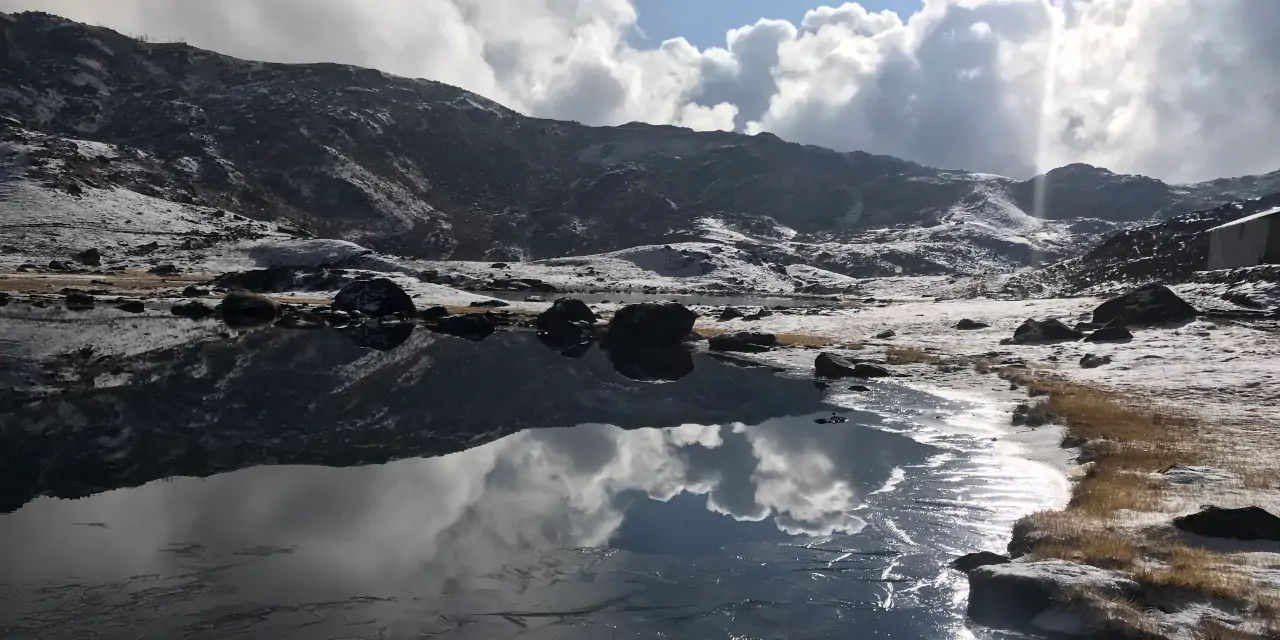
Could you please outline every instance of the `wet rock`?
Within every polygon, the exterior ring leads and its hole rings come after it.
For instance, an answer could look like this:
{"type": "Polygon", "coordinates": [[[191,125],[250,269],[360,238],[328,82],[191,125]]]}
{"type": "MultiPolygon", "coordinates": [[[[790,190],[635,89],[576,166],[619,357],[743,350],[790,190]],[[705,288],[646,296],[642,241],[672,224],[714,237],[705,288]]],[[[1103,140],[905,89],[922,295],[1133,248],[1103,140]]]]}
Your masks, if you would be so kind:
{"type": "Polygon", "coordinates": [[[744,317],[744,313],[733,307],[725,307],[717,317],[717,321],[727,321],[744,317]]]}
{"type": "Polygon", "coordinates": [[[1173,525],[1180,530],[1203,536],[1242,540],[1263,540],[1280,541],[1280,518],[1260,507],[1254,506],[1239,508],[1224,508],[1209,506],[1196,513],[1174,518],[1173,525]]]}
{"type": "Polygon", "coordinates": [[[959,571],[967,574],[980,567],[1007,563],[1011,561],[1009,557],[1004,555],[986,551],[981,551],[960,556],[951,562],[950,566],[959,571]]]}
{"type": "Polygon", "coordinates": [[[142,301],[134,300],[128,300],[117,304],[114,308],[124,312],[137,314],[145,312],[145,306],[142,301]]]}
{"type": "Polygon", "coordinates": [[[1056,319],[1051,318],[1041,321],[1028,319],[1016,329],[1013,337],[1001,341],[1001,344],[1035,344],[1078,340],[1084,337],[1084,334],[1069,327],[1056,319]]]}
{"type": "Polygon", "coordinates": [[[843,356],[828,352],[824,352],[819,354],[815,360],[815,375],[825,378],[836,378],[855,377],[860,378],[889,377],[893,374],[883,367],[873,364],[851,360],[843,356]]]}
{"type": "Polygon", "coordinates": [[[756,353],[767,351],[778,344],[775,334],[758,332],[737,332],[712,336],[709,340],[709,348],[713,351],[722,351],[756,353]]]}
{"type": "Polygon", "coordinates": [[[446,307],[437,305],[424,309],[418,311],[416,316],[425,321],[433,322],[449,315],[448,309],[446,307]]]}
{"type": "Polygon", "coordinates": [[[474,301],[469,304],[469,307],[474,308],[494,308],[511,306],[506,301],[495,299],[486,299],[488,300],[474,301]]]}
{"type": "Polygon", "coordinates": [[[179,274],[179,269],[173,264],[166,263],[152,267],[153,268],[148,269],[148,273],[159,276],[171,276],[179,274]]]}
{"type": "Polygon", "coordinates": [[[226,294],[218,307],[221,312],[222,318],[227,325],[234,327],[260,326],[273,322],[279,316],[280,310],[278,303],[262,295],[244,291],[233,291],[226,294]]]}
{"type": "Polygon", "coordinates": [[[675,381],[693,372],[694,365],[691,353],[681,344],[659,347],[632,347],[612,348],[608,350],[608,356],[616,371],[627,378],[640,381],[675,381]]]}
{"type": "Polygon", "coordinates": [[[1065,607],[1073,594],[1084,588],[1105,596],[1128,599],[1136,596],[1141,589],[1137,583],[1118,572],[1061,560],[1043,560],[1034,562],[1013,562],[975,567],[968,573],[970,589],[968,611],[969,618],[987,626],[1006,629],[1047,631],[1037,626],[1038,617],[1059,607],[1065,607]]]}
{"type": "Polygon", "coordinates": [[[193,319],[200,319],[208,317],[214,313],[214,309],[203,303],[198,301],[188,301],[183,303],[177,304],[171,307],[171,313],[176,316],[193,319]]]}
{"type": "Polygon", "coordinates": [[[644,303],[628,305],[618,310],[609,324],[604,346],[612,349],[629,349],[649,347],[665,347],[678,345],[692,330],[697,314],[678,303],[667,302],[663,303],[644,303]]]}
{"type": "Polygon", "coordinates": [[[66,293],[65,298],[65,306],[68,310],[77,311],[92,309],[95,305],[95,300],[94,296],[84,292],[76,290],[71,290],[66,293]]]}
{"type": "Polygon", "coordinates": [[[1112,362],[1111,356],[1100,356],[1090,353],[1084,355],[1079,362],[1080,367],[1088,369],[1089,368],[1095,368],[1103,366],[1112,362]]]}
{"type": "Polygon", "coordinates": [[[1098,328],[1088,335],[1085,340],[1089,342],[1120,342],[1132,340],[1133,335],[1120,320],[1115,319],[1098,328]]]}
{"type": "Polygon", "coordinates": [[[1196,309],[1178,296],[1166,286],[1152,283],[1138,288],[1100,304],[1093,312],[1093,322],[1098,323],[1108,323],[1117,319],[1125,325],[1159,325],[1194,320],[1197,315],[1196,309]]]}
{"type": "Polygon", "coordinates": [[[101,266],[102,255],[97,248],[91,248],[74,254],[73,259],[78,262],[85,265],[94,267],[101,266]]]}
{"type": "Polygon", "coordinates": [[[363,314],[377,317],[398,314],[413,315],[416,310],[413,301],[405,291],[389,279],[383,278],[376,278],[369,280],[359,280],[351,282],[342,288],[337,295],[332,306],[335,310],[350,311],[357,311],[363,314]]]}
{"type": "Polygon", "coordinates": [[[989,328],[989,324],[967,318],[963,318],[954,325],[954,328],[958,330],[977,330],[989,328]]]}
{"type": "Polygon", "coordinates": [[[889,329],[885,330],[875,334],[874,338],[882,340],[892,338],[896,336],[896,331],[889,329]]]}
{"type": "Polygon", "coordinates": [[[483,340],[494,333],[496,329],[494,322],[483,314],[464,314],[441,318],[433,325],[428,326],[433,331],[478,342],[483,340]]]}

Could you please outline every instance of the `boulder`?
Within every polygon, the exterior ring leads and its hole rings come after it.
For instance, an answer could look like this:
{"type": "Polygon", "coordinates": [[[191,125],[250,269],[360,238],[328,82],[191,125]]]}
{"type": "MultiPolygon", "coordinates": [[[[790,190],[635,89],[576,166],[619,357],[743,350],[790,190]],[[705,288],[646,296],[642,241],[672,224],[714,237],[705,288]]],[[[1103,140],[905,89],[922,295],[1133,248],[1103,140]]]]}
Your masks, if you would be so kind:
{"type": "Polygon", "coordinates": [[[889,377],[893,374],[883,367],[870,363],[855,361],[830,352],[824,352],[819,354],[815,360],[815,375],[825,378],[840,378],[853,377],[860,378],[889,377]]]}
{"type": "Polygon", "coordinates": [[[433,322],[449,315],[449,313],[446,307],[437,305],[424,309],[418,311],[416,316],[425,321],[433,322]]]}
{"type": "Polygon", "coordinates": [[[882,340],[892,338],[896,336],[896,331],[891,329],[887,329],[875,334],[874,338],[882,340]]]}
{"type": "Polygon", "coordinates": [[[550,307],[539,315],[535,321],[535,328],[540,332],[553,336],[577,336],[594,325],[598,319],[586,303],[580,300],[571,298],[559,298],[550,307]]]}
{"type": "Polygon", "coordinates": [[[1083,355],[1078,364],[1083,368],[1097,368],[1112,362],[1111,356],[1100,356],[1091,353],[1083,355]]]}
{"type": "Polygon", "coordinates": [[[1255,506],[1239,508],[1224,508],[1209,506],[1196,513],[1173,519],[1173,525],[1180,530],[1204,536],[1242,540],[1261,540],[1280,541],[1280,518],[1262,508],[1255,506]]]}
{"type": "Polygon", "coordinates": [[[273,322],[279,315],[280,311],[279,305],[274,301],[261,295],[244,291],[233,291],[226,294],[218,307],[221,312],[222,318],[228,325],[236,327],[259,326],[273,322]]]}
{"type": "Polygon", "coordinates": [[[72,266],[65,262],[57,260],[51,260],[47,266],[48,269],[56,271],[69,271],[74,270],[72,266]]]}
{"type": "Polygon", "coordinates": [[[152,267],[148,272],[154,275],[163,276],[170,276],[179,274],[179,270],[175,265],[166,263],[152,267]]]}
{"type": "Polygon", "coordinates": [[[101,265],[102,256],[98,249],[91,248],[74,254],[73,259],[82,264],[96,267],[101,265]]]}
{"type": "Polygon", "coordinates": [[[171,306],[171,313],[176,316],[193,319],[201,319],[209,316],[214,313],[214,309],[205,304],[198,301],[190,301],[171,306]]]}
{"type": "Polygon", "coordinates": [[[428,327],[433,331],[477,342],[484,340],[495,332],[496,328],[492,320],[482,314],[463,314],[440,318],[434,325],[428,327]]]}
{"type": "Polygon", "coordinates": [[[11,298],[10,294],[5,292],[0,292],[0,307],[6,306],[10,302],[11,298]]]}
{"type": "Polygon", "coordinates": [[[119,303],[113,308],[129,313],[142,313],[146,310],[143,302],[136,300],[128,300],[119,303]]]}
{"type": "Polygon", "coordinates": [[[978,567],[1009,563],[1011,561],[1009,557],[1004,555],[986,551],[981,551],[960,556],[951,562],[950,566],[963,573],[967,574],[978,567]]]}
{"type": "Polygon", "coordinates": [[[1084,334],[1069,327],[1056,319],[1051,318],[1041,321],[1029,319],[1017,328],[1012,338],[1002,340],[1000,344],[1031,344],[1079,340],[1084,337],[1084,334]]]}
{"type": "Polygon", "coordinates": [[[494,298],[496,299],[490,299],[470,302],[468,307],[477,308],[497,308],[511,306],[508,302],[494,298]]]}
{"type": "Polygon", "coordinates": [[[709,340],[709,348],[713,351],[723,351],[756,353],[766,351],[777,345],[777,338],[773,333],[749,332],[745,331],[712,336],[709,340]]]}
{"type": "Polygon", "coordinates": [[[744,317],[744,313],[733,307],[725,307],[717,317],[718,321],[726,321],[744,317]]]}
{"type": "Polygon", "coordinates": [[[355,311],[372,316],[383,316],[397,314],[413,315],[416,311],[414,303],[407,293],[392,281],[385,278],[376,278],[369,280],[359,280],[351,282],[342,288],[336,296],[332,306],[335,310],[355,311]]]}
{"type": "Polygon", "coordinates": [[[1101,326],[1088,335],[1085,340],[1089,342],[1119,342],[1132,340],[1133,336],[1126,326],[1118,318],[1113,320],[1101,326]]]}
{"type": "Polygon", "coordinates": [[[1065,607],[1073,594],[1084,588],[1104,596],[1126,599],[1134,598],[1142,589],[1135,581],[1118,572],[1056,559],[1031,562],[1019,561],[984,565],[971,569],[968,574],[970,589],[968,611],[970,618],[986,626],[1007,629],[1048,631],[1037,626],[1038,617],[1056,608],[1065,607]]]}
{"type": "Polygon", "coordinates": [[[1109,323],[1115,319],[1126,325],[1159,325],[1194,320],[1197,315],[1196,309],[1178,296],[1166,286],[1152,283],[1138,288],[1100,304],[1093,312],[1093,323],[1109,323]]]}
{"type": "Polygon", "coordinates": [[[95,298],[91,295],[82,291],[73,290],[67,292],[65,296],[65,305],[68,310],[78,311],[92,309],[95,305],[95,298]]]}
{"type": "Polygon", "coordinates": [[[958,330],[976,330],[988,328],[990,325],[986,323],[967,318],[963,318],[954,325],[954,328],[958,330]]]}
{"type": "Polygon", "coordinates": [[[196,285],[189,285],[182,290],[181,295],[185,297],[201,297],[208,296],[210,292],[208,289],[195,286],[196,285]]]}
{"type": "Polygon", "coordinates": [[[617,311],[609,324],[604,346],[611,349],[618,348],[625,349],[649,347],[666,347],[678,345],[683,339],[691,333],[696,317],[695,313],[679,303],[667,302],[663,303],[644,303],[628,305],[617,311]]]}

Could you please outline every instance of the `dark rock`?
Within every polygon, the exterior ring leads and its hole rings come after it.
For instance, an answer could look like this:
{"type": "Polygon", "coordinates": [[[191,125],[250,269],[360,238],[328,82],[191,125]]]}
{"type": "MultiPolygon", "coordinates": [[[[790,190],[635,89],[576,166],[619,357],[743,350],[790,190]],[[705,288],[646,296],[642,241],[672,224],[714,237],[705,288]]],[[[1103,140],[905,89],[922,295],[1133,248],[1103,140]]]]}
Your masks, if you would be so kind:
{"type": "Polygon", "coordinates": [[[214,309],[205,304],[198,301],[189,301],[172,306],[171,313],[176,316],[194,319],[200,319],[208,317],[214,313],[214,309]]]}
{"type": "Polygon", "coordinates": [[[1155,325],[1182,322],[1194,320],[1197,314],[1196,309],[1178,296],[1166,286],[1158,284],[1149,284],[1102,303],[1093,311],[1093,319],[1094,323],[1108,323],[1117,319],[1125,325],[1155,325]]]}
{"type": "Polygon", "coordinates": [[[967,574],[978,567],[1001,564],[1010,562],[1010,558],[1004,555],[986,551],[981,551],[960,556],[951,562],[950,566],[959,571],[967,574]]]}
{"type": "Polygon", "coordinates": [[[628,378],[641,381],[674,381],[691,373],[694,368],[692,356],[688,349],[678,343],[673,345],[653,347],[615,347],[608,350],[608,356],[616,371],[628,378]]]}
{"type": "Polygon", "coordinates": [[[170,276],[179,274],[179,270],[175,265],[167,263],[165,264],[158,265],[148,269],[148,273],[160,276],[170,276]]]}
{"type": "Polygon", "coordinates": [[[511,306],[508,302],[498,299],[486,299],[488,300],[474,301],[469,304],[469,307],[476,308],[494,308],[511,306]]]}
{"type": "Polygon", "coordinates": [[[1001,341],[1001,344],[1031,344],[1078,340],[1084,337],[1084,334],[1069,327],[1056,319],[1051,318],[1041,321],[1029,319],[1017,328],[1012,338],[1001,341]]]}
{"type": "Polygon", "coordinates": [[[280,327],[290,329],[316,329],[325,327],[327,323],[324,317],[317,313],[309,310],[288,310],[282,314],[280,318],[275,324],[280,327]]]}
{"type": "Polygon", "coordinates": [[[145,310],[145,306],[143,302],[136,300],[128,300],[120,303],[115,306],[116,309],[129,313],[143,313],[145,310]]]}
{"type": "Polygon", "coordinates": [[[989,328],[989,324],[967,318],[963,318],[957,322],[954,328],[958,330],[977,330],[989,328]]]}
{"type": "Polygon", "coordinates": [[[437,306],[439,305],[417,311],[416,316],[425,321],[432,322],[449,315],[448,309],[443,306],[437,306]]]}
{"type": "Polygon", "coordinates": [[[51,260],[47,266],[48,269],[56,271],[70,271],[74,269],[71,266],[65,262],[57,260],[51,260]]]}
{"type": "Polygon", "coordinates": [[[896,331],[891,329],[887,329],[878,333],[873,337],[876,339],[888,339],[896,336],[896,331]]]}
{"type": "Polygon", "coordinates": [[[490,268],[495,269],[507,269],[510,267],[506,263],[498,262],[490,265],[490,268]]]}
{"type": "Polygon", "coordinates": [[[193,285],[189,285],[182,290],[181,295],[185,297],[201,297],[208,296],[210,292],[208,289],[203,288],[193,285]]]}
{"type": "Polygon", "coordinates": [[[856,392],[869,392],[870,388],[864,385],[859,385],[855,384],[848,387],[848,390],[856,392]]]}
{"type": "Polygon", "coordinates": [[[342,288],[337,295],[332,306],[335,310],[356,311],[369,316],[385,316],[399,313],[413,316],[416,310],[413,301],[406,292],[388,278],[376,278],[369,280],[359,280],[351,282],[342,288]]]}
{"type": "Polygon", "coordinates": [[[748,315],[743,316],[742,320],[751,321],[757,320],[774,315],[772,311],[766,308],[759,309],[760,310],[748,315]]]}
{"type": "Polygon", "coordinates": [[[228,325],[234,327],[240,327],[261,326],[272,322],[278,317],[280,310],[278,303],[262,295],[243,291],[233,291],[226,294],[219,306],[224,321],[228,325]]]}
{"type": "Polygon", "coordinates": [[[585,327],[590,327],[596,323],[597,317],[585,302],[571,298],[560,298],[538,316],[535,322],[535,327],[541,332],[553,335],[579,335],[585,327]]]}
{"type": "Polygon", "coordinates": [[[744,317],[744,313],[733,307],[725,307],[717,317],[718,321],[726,321],[744,317]]]}
{"type": "Polygon", "coordinates": [[[649,347],[663,347],[677,345],[692,332],[696,314],[679,303],[666,302],[662,303],[642,303],[625,306],[617,311],[609,324],[605,342],[607,348],[627,349],[649,347]]]}
{"type": "Polygon", "coordinates": [[[80,252],[76,253],[73,257],[76,261],[86,265],[96,267],[101,265],[102,256],[98,249],[94,248],[90,248],[80,252]]]}
{"type": "Polygon", "coordinates": [[[1112,362],[1111,356],[1100,356],[1091,353],[1083,355],[1078,364],[1083,368],[1097,368],[1112,362]]]}
{"type": "Polygon", "coordinates": [[[1120,320],[1116,319],[1109,322],[1094,331],[1084,339],[1089,342],[1120,342],[1132,340],[1133,336],[1120,320]]]}
{"type": "Polygon", "coordinates": [[[11,298],[10,294],[4,292],[0,292],[0,307],[6,306],[10,302],[11,298]]]}
{"type": "Polygon", "coordinates": [[[75,311],[92,309],[95,305],[95,300],[93,296],[85,292],[72,290],[66,293],[65,300],[66,309],[75,311]]]}
{"type": "Polygon", "coordinates": [[[839,355],[827,351],[819,354],[815,360],[815,375],[825,378],[838,378],[853,377],[862,378],[889,377],[893,374],[882,366],[863,362],[853,361],[839,355]]]}
{"type": "Polygon", "coordinates": [[[1022,403],[1016,406],[1012,414],[1011,421],[1012,425],[1017,426],[1039,427],[1046,423],[1048,419],[1047,413],[1044,404],[1040,403],[1033,405],[1022,403]]]}
{"type": "Polygon", "coordinates": [[[439,279],[440,275],[439,271],[436,269],[427,269],[418,272],[415,276],[421,281],[426,282],[434,282],[439,279]]]}
{"type": "Polygon", "coordinates": [[[970,618],[983,625],[1002,629],[1039,630],[1036,624],[1037,617],[1057,607],[1065,607],[1073,594],[1082,589],[1117,599],[1131,599],[1140,592],[1141,587],[1122,573],[1062,560],[1042,560],[1034,562],[1014,562],[991,564],[974,568],[968,572],[970,591],[967,611],[970,618]]]}
{"type": "Polygon", "coordinates": [[[1222,295],[1221,299],[1236,305],[1252,309],[1260,309],[1265,305],[1241,292],[1227,292],[1222,295]]]}
{"type": "Polygon", "coordinates": [[[154,252],[160,248],[159,242],[150,242],[133,248],[127,252],[131,255],[147,255],[154,252]]]}
{"type": "Polygon", "coordinates": [[[1199,512],[1185,516],[1178,517],[1173,520],[1173,525],[1180,530],[1204,536],[1242,540],[1261,540],[1280,541],[1280,518],[1262,508],[1255,506],[1239,508],[1223,508],[1208,506],[1199,512]]]}
{"type": "Polygon", "coordinates": [[[428,326],[433,331],[478,342],[483,340],[495,332],[496,328],[494,322],[483,314],[464,314],[441,318],[433,325],[428,326]]]}
{"type": "Polygon", "coordinates": [[[380,351],[389,351],[405,343],[412,334],[414,327],[411,323],[396,323],[383,325],[378,324],[370,325],[359,324],[350,326],[339,331],[354,343],[360,346],[380,351]]]}
{"type": "Polygon", "coordinates": [[[737,332],[712,336],[709,340],[709,348],[714,351],[729,351],[755,353],[766,351],[777,345],[777,339],[774,334],[757,332],[737,332]]]}

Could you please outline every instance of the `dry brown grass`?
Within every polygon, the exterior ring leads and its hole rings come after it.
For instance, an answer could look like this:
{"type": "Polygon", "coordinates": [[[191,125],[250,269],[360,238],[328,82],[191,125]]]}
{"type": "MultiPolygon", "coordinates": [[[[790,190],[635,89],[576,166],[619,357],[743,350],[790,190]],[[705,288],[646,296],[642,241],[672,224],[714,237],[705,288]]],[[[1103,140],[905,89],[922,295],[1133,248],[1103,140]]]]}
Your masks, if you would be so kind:
{"type": "Polygon", "coordinates": [[[1196,640],[1258,640],[1258,634],[1240,630],[1215,620],[1205,620],[1201,621],[1193,631],[1191,636],[1196,640]]]}
{"type": "Polygon", "coordinates": [[[936,365],[946,363],[947,359],[919,348],[891,346],[887,348],[885,354],[886,362],[896,365],[909,364],[925,364],[936,365]]]}
{"type": "Polygon", "coordinates": [[[1060,532],[1049,539],[1038,544],[1031,555],[1038,559],[1057,558],[1105,568],[1120,569],[1132,566],[1138,556],[1138,548],[1131,535],[1105,530],[1092,530],[1077,528],[1068,533],[1060,532]]]}
{"type": "MultiPolygon", "coordinates": [[[[837,342],[828,337],[809,334],[784,332],[775,334],[779,345],[788,347],[809,348],[815,348],[832,347],[850,350],[860,350],[866,347],[862,342],[837,342]]],[[[711,327],[699,326],[694,329],[698,334],[707,337],[740,331],[742,329],[729,329],[718,327],[711,327]]]]}
{"type": "Polygon", "coordinates": [[[1149,475],[1104,464],[1095,464],[1076,484],[1067,508],[1079,516],[1101,519],[1112,519],[1120,510],[1149,511],[1157,509],[1160,504],[1162,485],[1160,480],[1149,475]]]}

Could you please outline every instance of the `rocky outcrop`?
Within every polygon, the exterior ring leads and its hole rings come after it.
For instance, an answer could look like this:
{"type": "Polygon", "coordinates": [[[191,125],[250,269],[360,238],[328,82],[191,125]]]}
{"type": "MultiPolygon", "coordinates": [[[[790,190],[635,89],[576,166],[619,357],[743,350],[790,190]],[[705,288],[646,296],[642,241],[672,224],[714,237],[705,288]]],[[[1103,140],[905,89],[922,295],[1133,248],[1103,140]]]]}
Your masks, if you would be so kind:
{"type": "Polygon", "coordinates": [[[214,314],[215,310],[202,302],[196,301],[188,301],[171,306],[171,313],[176,316],[193,319],[202,319],[214,314]]]}
{"type": "Polygon", "coordinates": [[[824,378],[845,378],[849,377],[862,378],[891,377],[892,373],[880,365],[850,359],[834,353],[824,352],[818,355],[815,360],[814,371],[816,376],[824,378]]]}
{"type": "Polygon", "coordinates": [[[721,351],[755,353],[767,351],[777,345],[777,338],[773,333],[749,332],[745,331],[712,336],[709,340],[709,348],[713,351],[721,351]]]}
{"type": "Polygon", "coordinates": [[[1043,320],[1028,319],[1016,329],[1012,338],[1002,340],[1000,344],[1041,344],[1045,343],[1080,340],[1084,337],[1083,333],[1065,325],[1057,319],[1050,318],[1043,320]]]}
{"type": "Polygon", "coordinates": [[[83,291],[73,290],[65,293],[65,306],[68,310],[77,311],[92,309],[95,305],[95,297],[83,291]]]}
{"type": "Polygon", "coordinates": [[[584,301],[571,298],[559,298],[551,306],[540,314],[535,321],[535,326],[538,331],[554,338],[563,337],[576,337],[593,327],[597,320],[596,315],[584,301]]]}
{"type": "Polygon", "coordinates": [[[357,280],[343,287],[336,296],[332,305],[334,309],[351,312],[357,312],[371,316],[383,316],[395,314],[413,315],[416,310],[413,302],[406,292],[388,278],[376,278],[369,280],[357,280]]]}
{"type": "Polygon", "coordinates": [[[440,319],[433,325],[428,325],[429,329],[436,332],[478,342],[483,340],[495,332],[496,327],[493,321],[483,314],[463,314],[454,316],[448,316],[440,319]]]}
{"type": "Polygon", "coordinates": [[[963,573],[967,574],[980,567],[985,566],[1009,563],[1011,561],[1009,557],[1004,555],[986,551],[971,553],[959,557],[952,561],[951,567],[963,573]]]}
{"type": "MultiPolygon", "coordinates": [[[[1017,561],[976,567],[968,573],[970,588],[968,614],[975,621],[991,627],[1029,631],[1062,631],[1062,628],[1048,629],[1041,626],[1044,614],[1066,607],[1071,595],[1081,589],[1118,598],[1132,598],[1139,593],[1140,585],[1118,572],[1061,560],[1042,560],[1031,562],[1017,561]]],[[[1090,636],[1088,628],[1080,628],[1073,635],[1090,636]]]]}
{"type": "Polygon", "coordinates": [[[1223,508],[1211,506],[1196,513],[1173,519],[1173,525],[1182,531],[1210,537],[1244,540],[1265,540],[1280,541],[1280,518],[1260,507],[1254,506],[1239,508],[1223,508]]]}
{"type": "Polygon", "coordinates": [[[1100,356],[1090,353],[1082,356],[1079,362],[1080,367],[1088,369],[1100,367],[1112,363],[1112,357],[1108,355],[1100,356]]]}
{"type": "Polygon", "coordinates": [[[954,328],[958,330],[978,330],[988,328],[990,325],[986,323],[967,318],[963,318],[954,325],[954,328]]]}
{"type": "Polygon", "coordinates": [[[1089,342],[1123,342],[1132,340],[1133,335],[1120,319],[1114,319],[1093,331],[1084,339],[1089,342]]]}
{"type": "Polygon", "coordinates": [[[1118,321],[1126,325],[1156,325],[1190,321],[1195,319],[1197,315],[1196,309],[1178,296],[1166,286],[1159,284],[1148,284],[1105,302],[1093,310],[1093,323],[1107,323],[1118,321]]]}
{"type": "Polygon", "coordinates": [[[91,248],[77,253],[73,257],[76,261],[84,265],[96,267],[101,265],[102,261],[102,254],[97,248],[91,248]]]}

